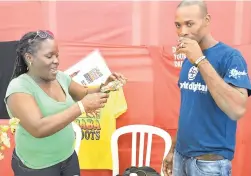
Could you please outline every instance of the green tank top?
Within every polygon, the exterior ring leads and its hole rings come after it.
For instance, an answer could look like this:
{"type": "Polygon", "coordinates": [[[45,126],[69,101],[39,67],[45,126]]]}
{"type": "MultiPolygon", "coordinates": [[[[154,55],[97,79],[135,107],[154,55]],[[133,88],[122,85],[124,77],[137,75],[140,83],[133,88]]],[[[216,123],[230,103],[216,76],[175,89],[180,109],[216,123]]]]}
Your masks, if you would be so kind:
{"type": "MultiPolygon", "coordinates": [[[[17,127],[15,134],[15,147],[17,155],[26,166],[33,169],[40,169],[49,167],[59,163],[60,162],[65,160],[73,154],[74,150],[74,144],[75,136],[72,124],[70,124],[63,129],[56,133],[50,136],[42,138],[35,138],[28,132],[19,124],[17,127]]],[[[57,75],[57,79],[66,94],[66,102],[58,102],[50,97],[39,87],[29,75],[25,74],[19,76],[11,81],[7,89],[5,101],[8,96],[14,93],[26,93],[32,95],[35,99],[44,117],[56,114],[72,106],[75,102],[70,95],[68,90],[71,80],[69,76],[59,71],[57,75]]],[[[10,116],[10,117],[14,117],[11,114],[7,106],[7,110],[10,116]]]]}

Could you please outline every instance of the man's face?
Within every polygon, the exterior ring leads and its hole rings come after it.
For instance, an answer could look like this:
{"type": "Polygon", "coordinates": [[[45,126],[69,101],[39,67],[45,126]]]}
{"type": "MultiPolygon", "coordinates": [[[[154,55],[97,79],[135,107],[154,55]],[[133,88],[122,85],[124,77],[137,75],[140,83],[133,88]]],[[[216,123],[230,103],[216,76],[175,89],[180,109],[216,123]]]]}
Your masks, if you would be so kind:
{"type": "Polygon", "coordinates": [[[179,7],[176,12],[175,21],[176,31],[179,37],[187,37],[191,39],[195,40],[199,43],[206,34],[207,32],[208,25],[210,20],[210,16],[203,13],[199,6],[197,5],[189,5],[187,6],[179,7]]]}

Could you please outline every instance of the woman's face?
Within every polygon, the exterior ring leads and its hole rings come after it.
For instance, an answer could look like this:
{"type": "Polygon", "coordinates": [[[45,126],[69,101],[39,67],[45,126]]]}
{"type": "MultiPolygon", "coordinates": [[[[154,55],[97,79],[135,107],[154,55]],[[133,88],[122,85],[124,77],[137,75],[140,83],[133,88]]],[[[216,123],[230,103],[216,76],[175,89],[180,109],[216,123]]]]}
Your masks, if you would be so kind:
{"type": "Polygon", "coordinates": [[[49,38],[41,42],[40,44],[37,48],[37,52],[33,55],[30,58],[31,65],[29,66],[30,72],[35,73],[35,75],[40,77],[42,79],[47,81],[51,81],[56,79],[56,76],[58,69],[59,62],[58,55],[59,50],[58,49],[57,42],[53,39],[49,39],[49,38]]]}

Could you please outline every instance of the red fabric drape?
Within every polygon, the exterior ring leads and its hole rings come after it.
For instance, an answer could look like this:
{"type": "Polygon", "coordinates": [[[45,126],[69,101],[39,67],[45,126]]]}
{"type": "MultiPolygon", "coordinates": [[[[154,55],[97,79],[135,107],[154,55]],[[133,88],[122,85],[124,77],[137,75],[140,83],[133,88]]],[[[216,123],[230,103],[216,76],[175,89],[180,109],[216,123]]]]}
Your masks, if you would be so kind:
{"type": "MultiPolygon", "coordinates": [[[[60,66],[62,71],[79,60],[94,49],[99,48],[104,56],[111,70],[121,72],[127,76],[129,81],[125,88],[125,95],[128,102],[128,111],[117,120],[117,127],[132,124],[148,124],[157,126],[166,130],[172,134],[174,134],[177,128],[177,124],[179,104],[179,91],[177,87],[177,81],[179,72],[179,68],[175,67],[181,60],[173,60],[171,47],[176,41],[176,36],[173,21],[176,6],[178,2],[163,2],[158,1],[146,2],[137,2],[133,1],[123,2],[54,2],[38,1],[26,2],[0,2],[0,18],[3,25],[0,26],[0,41],[18,40],[26,31],[41,29],[47,29],[53,31],[59,42],[60,54],[60,66]],[[141,46],[156,46],[154,47],[139,47],[141,46]]],[[[225,2],[213,1],[208,3],[209,12],[212,16],[212,33],[216,38],[241,50],[247,61],[250,69],[251,47],[251,21],[249,18],[251,14],[251,2],[244,1],[240,2],[229,1],[225,2]]],[[[233,176],[247,176],[251,175],[251,170],[249,166],[251,165],[251,129],[249,128],[251,112],[251,103],[249,99],[248,110],[245,116],[239,121],[238,125],[236,154],[233,163],[233,176]]],[[[119,140],[121,168],[121,171],[130,165],[130,136],[124,136],[119,140]]],[[[157,169],[160,169],[163,143],[160,139],[154,137],[151,165],[157,169]]],[[[13,176],[10,166],[11,154],[11,148],[5,151],[5,159],[0,162],[0,175],[7,176],[13,176]]],[[[85,176],[99,175],[104,176],[112,175],[110,171],[85,170],[81,172],[85,176]]],[[[0,123],[6,123],[6,121],[0,121],[0,123]]]]}

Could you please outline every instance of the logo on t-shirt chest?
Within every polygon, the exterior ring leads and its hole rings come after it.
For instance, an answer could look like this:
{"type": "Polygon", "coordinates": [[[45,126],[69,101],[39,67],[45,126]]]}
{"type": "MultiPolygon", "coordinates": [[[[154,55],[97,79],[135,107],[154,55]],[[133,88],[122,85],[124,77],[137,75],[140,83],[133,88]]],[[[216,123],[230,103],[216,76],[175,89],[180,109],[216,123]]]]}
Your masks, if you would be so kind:
{"type": "Polygon", "coordinates": [[[79,125],[82,130],[82,140],[100,140],[101,125],[100,122],[100,113],[96,113],[94,114],[88,114],[87,116],[83,115],[76,119],[75,122],[79,125]]]}
{"type": "Polygon", "coordinates": [[[187,67],[183,67],[181,71],[179,86],[180,88],[181,89],[194,92],[206,93],[208,90],[208,89],[202,77],[199,72],[198,68],[194,66],[193,66],[188,69],[185,68],[187,67]]]}

